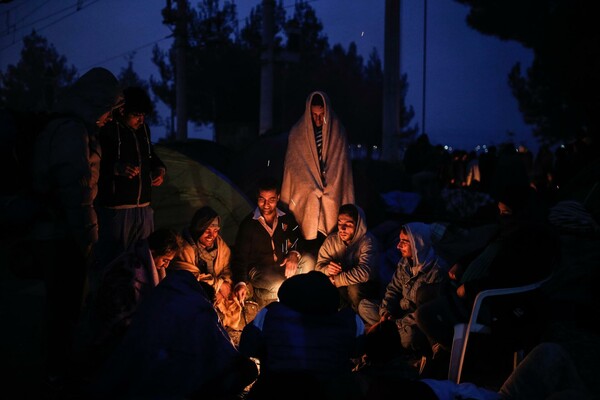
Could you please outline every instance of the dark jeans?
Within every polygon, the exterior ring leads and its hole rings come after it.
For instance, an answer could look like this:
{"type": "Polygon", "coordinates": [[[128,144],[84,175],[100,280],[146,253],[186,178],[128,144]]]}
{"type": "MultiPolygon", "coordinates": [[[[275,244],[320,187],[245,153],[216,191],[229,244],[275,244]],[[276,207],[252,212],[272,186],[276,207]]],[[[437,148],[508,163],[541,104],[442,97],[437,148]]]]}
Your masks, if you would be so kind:
{"type": "Polygon", "coordinates": [[[94,248],[94,256],[95,262],[91,272],[90,281],[90,293],[95,293],[102,275],[107,265],[113,260],[138,241],[146,238],[154,231],[154,212],[150,205],[144,207],[140,207],[121,209],[115,209],[100,207],[97,208],[97,212],[99,228],[99,236],[94,248]]]}

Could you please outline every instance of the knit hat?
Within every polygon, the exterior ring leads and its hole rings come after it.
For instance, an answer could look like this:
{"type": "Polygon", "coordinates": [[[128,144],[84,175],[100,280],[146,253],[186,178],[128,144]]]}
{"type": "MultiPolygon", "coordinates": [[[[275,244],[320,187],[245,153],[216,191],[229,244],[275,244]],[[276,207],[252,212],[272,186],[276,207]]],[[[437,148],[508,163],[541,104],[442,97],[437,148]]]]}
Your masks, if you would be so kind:
{"type": "Polygon", "coordinates": [[[307,273],[293,276],[285,280],[280,287],[278,291],[278,297],[281,303],[303,314],[320,315],[334,314],[338,309],[340,303],[339,292],[326,275],[318,271],[311,271],[307,273]]]}
{"type": "Polygon", "coordinates": [[[212,226],[219,227],[220,225],[220,218],[215,210],[208,206],[204,206],[196,211],[192,219],[189,227],[189,231],[193,239],[196,240],[203,234],[205,230],[212,226]]]}

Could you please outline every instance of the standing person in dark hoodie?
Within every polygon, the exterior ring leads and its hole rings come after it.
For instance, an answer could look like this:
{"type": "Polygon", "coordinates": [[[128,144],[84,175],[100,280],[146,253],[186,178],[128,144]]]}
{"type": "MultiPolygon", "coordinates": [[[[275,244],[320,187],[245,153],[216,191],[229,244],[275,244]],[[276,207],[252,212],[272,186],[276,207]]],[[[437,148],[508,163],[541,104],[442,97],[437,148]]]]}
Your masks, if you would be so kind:
{"type": "Polygon", "coordinates": [[[122,100],[120,87],[116,78],[111,72],[103,68],[93,68],[83,75],[63,93],[52,111],[65,117],[53,119],[36,139],[32,162],[33,187],[36,193],[47,201],[47,214],[36,221],[33,234],[39,244],[35,251],[43,255],[47,302],[46,331],[47,338],[46,371],[49,383],[58,384],[64,377],[72,348],[75,327],[80,315],[82,298],[85,286],[87,267],[92,247],[98,237],[98,224],[93,202],[96,196],[101,154],[97,137],[97,129],[110,121],[113,109],[119,106],[122,100]]]}
{"type": "Polygon", "coordinates": [[[151,142],[150,131],[145,121],[146,115],[152,111],[152,102],[144,89],[139,87],[129,87],[124,90],[125,105],[115,113],[115,119],[102,128],[99,136],[102,149],[102,156],[98,186],[98,196],[95,204],[98,210],[99,228],[99,239],[95,248],[96,266],[90,286],[92,296],[106,266],[117,256],[122,253],[139,240],[147,238],[154,229],[154,214],[151,204],[151,191],[153,186],[160,186],[163,182],[167,168],[155,153],[151,142]]]}

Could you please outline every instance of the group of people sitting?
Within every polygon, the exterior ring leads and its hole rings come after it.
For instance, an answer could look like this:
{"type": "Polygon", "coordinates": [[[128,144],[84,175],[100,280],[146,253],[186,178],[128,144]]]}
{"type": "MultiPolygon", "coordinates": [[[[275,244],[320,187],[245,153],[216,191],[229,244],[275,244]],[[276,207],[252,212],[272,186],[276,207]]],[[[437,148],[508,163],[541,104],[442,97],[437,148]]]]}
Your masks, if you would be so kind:
{"type": "Polygon", "coordinates": [[[449,230],[440,239],[431,225],[415,221],[402,224],[397,233],[400,258],[389,282],[381,280],[382,250],[378,240],[369,230],[364,211],[356,205],[346,135],[324,92],[312,92],[306,100],[305,113],[290,131],[282,183],[267,178],[257,186],[256,208],[241,222],[232,248],[220,237],[221,219],[210,206],[198,209],[182,232],[155,226],[149,192],[165,180],[167,168],[154,153],[145,119],[152,103],[142,88],[130,88],[122,94],[116,78],[108,71],[97,67],[80,77],[56,108],[70,117],[51,122],[36,143],[34,177],[40,193],[49,193],[58,210],[38,222],[44,235],[36,249],[45,255],[48,316],[49,379],[69,369],[87,398],[235,399],[244,393],[248,399],[303,398],[316,393],[339,399],[388,398],[399,391],[409,398],[532,399],[521,394],[538,385],[542,394],[586,392],[560,349],[544,347],[497,392],[440,381],[425,380],[411,360],[437,357],[451,346],[453,325],[466,320],[475,294],[486,288],[525,284],[547,275],[558,257],[555,233],[534,218],[530,187],[509,188],[498,200],[500,222],[457,252],[449,248],[456,240],[449,230]],[[537,379],[528,365],[536,365],[540,356],[563,369],[552,372],[566,379],[537,379]],[[79,312],[87,274],[89,287],[82,317],[79,312]],[[232,340],[231,331],[242,331],[237,344],[232,340]],[[246,312],[251,301],[256,307],[255,315],[246,312]]]}
{"type": "MultiPolygon", "coordinates": [[[[263,179],[257,189],[257,207],[241,223],[233,249],[219,236],[220,216],[208,205],[199,209],[182,233],[160,228],[111,264],[100,287],[95,320],[105,322],[93,345],[99,366],[88,389],[100,399],[115,396],[180,396],[184,398],[234,398],[244,392],[249,399],[272,399],[283,393],[290,399],[318,392],[339,399],[383,398],[393,392],[411,393],[412,398],[444,398],[444,392],[480,399],[518,398],[521,381],[513,379],[499,393],[471,385],[426,379],[415,360],[439,357],[450,350],[454,324],[467,321],[474,296],[485,288],[515,286],[541,279],[550,272],[559,255],[545,250],[549,244],[557,249],[556,234],[532,215],[534,195],[527,187],[511,187],[498,202],[500,223],[491,225],[470,252],[445,261],[437,252],[444,253],[444,245],[456,238],[436,236],[430,223],[408,222],[400,226],[397,247],[401,256],[390,282],[380,282],[380,243],[368,229],[363,209],[354,204],[344,204],[338,209],[337,228],[325,238],[316,255],[304,249],[304,238],[292,214],[279,208],[279,186],[274,179],[263,179]],[[255,301],[259,310],[249,321],[243,310],[246,302],[255,301]],[[242,330],[238,343],[231,339],[227,328],[242,330]]],[[[585,390],[572,367],[567,374],[574,377],[566,387],[543,388],[545,394],[568,389],[585,390]]],[[[566,358],[562,350],[550,346],[552,352],[566,358]]]]}

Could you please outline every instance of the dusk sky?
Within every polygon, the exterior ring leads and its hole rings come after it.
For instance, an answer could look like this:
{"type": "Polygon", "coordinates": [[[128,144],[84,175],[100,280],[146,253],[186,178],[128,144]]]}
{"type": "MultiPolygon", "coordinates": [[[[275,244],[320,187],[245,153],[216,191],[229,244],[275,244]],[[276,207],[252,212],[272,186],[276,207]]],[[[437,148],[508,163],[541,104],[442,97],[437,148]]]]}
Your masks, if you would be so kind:
{"type": "MultiPolygon", "coordinates": [[[[531,128],[523,123],[517,104],[507,84],[507,74],[516,62],[521,62],[523,71],[532,62],[532,52],[515,42],[504,42],[495,37],[484,36],[466,25],[467,8],[452,0],[428,0],[427,25],[427,49],[425,126],[432,142],[470,150],[479,144],[498,144],[508,140],[507,131],[515,132],[513,140],[516,144],[524,144],[535,152],[537,145],[530,134],[531,128]]],[[[128,55],[133,55],[134,68],[143,79],[159,73],[150,60],[152,47],[156,43],[164,49],[171,45],[170,30],[162,24],[161,9],[166,5],[166,0],[81,0],[81,9],[76,11],[76,0],[15,0],[9,4],[0,4],[0,68],[3,72],[8,64],[16,64],[19,60],[23,37],[35,29],[43,36],[82,73],[95,66],[104,66],[117,75],[127,64],[128,55]]],[[[383,59],[384,0],[314,0],[309,3],[316,11],[331,45],[340,43],[346,48],[353,40],[364,59],[375,48],[383,59]]],[[[422,96],[423,88],[423,0],[403,0],[401,15],[401,71],[408,75],[409,90],[405,102],[415,108],[415,121],[422,128],[423,118],[422,96]]],[[[259,4],[261,0],[237,0],[240,28],[250,9],[259,4]]],[[[190,128],[189,136],[211,139],[210,130],[190,128]]],[[[152,127],[155,141],[167,132],[164,127],[152,127]]],[[[294,0],[282,0],[287,13],[292,13],[294,0]]],[[[167,116],[166,106],[158,108],[163,117],[167,116]]]]}

